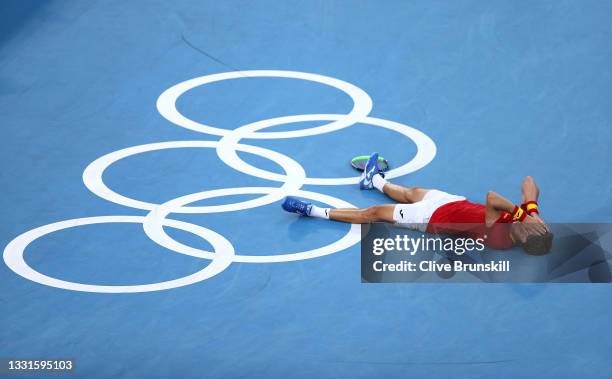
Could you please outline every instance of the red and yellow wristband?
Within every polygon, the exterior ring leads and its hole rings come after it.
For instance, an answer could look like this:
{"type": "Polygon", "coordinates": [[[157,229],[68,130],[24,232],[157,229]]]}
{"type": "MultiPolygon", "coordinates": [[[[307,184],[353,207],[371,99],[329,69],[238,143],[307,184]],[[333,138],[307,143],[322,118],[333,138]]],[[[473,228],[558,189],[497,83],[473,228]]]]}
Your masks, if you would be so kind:
{"type": "Polygon", "coordinates": [[[531,215],[533,213],[539,214],[538,205],[539,204],[535,201],[529,201],[527,202],[522,204],[521,207],[527,214],[527,215],[531,215]]]}
{"type": "Polygon", "coordinates": [[[515,205],[514,209],[512,213],[512,221],[515,222],[522,222],[527,216],[527,212],[520,207],[515,205]]]}

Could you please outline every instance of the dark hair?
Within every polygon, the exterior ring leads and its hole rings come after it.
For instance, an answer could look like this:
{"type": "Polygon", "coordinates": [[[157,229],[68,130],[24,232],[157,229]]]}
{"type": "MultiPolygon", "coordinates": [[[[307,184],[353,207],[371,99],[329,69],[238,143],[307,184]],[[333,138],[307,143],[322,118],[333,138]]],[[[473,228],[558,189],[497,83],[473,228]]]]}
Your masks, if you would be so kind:
{"type": "Polygon", "coordinates": [[[552,243],[554,235],[550,232],[547,232],[543,235],[531,235],[527,237],[526,241],[522,244],[522,248],[530,255],[544,255],[548,253],[552,247],[552,243]]]}

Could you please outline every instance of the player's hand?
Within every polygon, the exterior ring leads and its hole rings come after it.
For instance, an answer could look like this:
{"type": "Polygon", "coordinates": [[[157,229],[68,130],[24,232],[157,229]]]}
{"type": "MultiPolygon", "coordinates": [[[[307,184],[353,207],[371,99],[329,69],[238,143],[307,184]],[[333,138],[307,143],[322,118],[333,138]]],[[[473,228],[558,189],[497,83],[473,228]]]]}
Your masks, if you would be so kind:
{"type": "Polygon", "coordinates": [[[523,222],[530,233],[534,233],[536,234],[543,235],[547,233],[548,229],[546,225],[542,219],[536,214],[526,216],[523,222]]]}
{"type": "Polygon", "coordinates": [[[529,216],[533,217],[540,222],[546,225],[544,221],[538,213],[533,213],[529,216]]]}

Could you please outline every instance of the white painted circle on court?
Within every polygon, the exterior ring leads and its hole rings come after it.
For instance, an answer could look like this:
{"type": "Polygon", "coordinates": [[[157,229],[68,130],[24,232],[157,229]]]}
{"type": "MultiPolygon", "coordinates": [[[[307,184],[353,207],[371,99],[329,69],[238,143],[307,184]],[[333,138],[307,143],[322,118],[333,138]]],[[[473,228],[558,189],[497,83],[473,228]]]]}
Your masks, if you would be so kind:
{"type": "MultiPolygon", "coordinates": [[[[150,239],[170,250],[192,256],[210,259],[214,256],[209,252],[182,244],[169,236],[164,230],[164,221],[173,209],[180,209],[193,202],[216,197],[233,195],[269,193],[276,189],[269,187],[234,187],[232,188],[220,189],[191,194],[174,199],[159,206],[148,214],[143,225],[144,231],[150,239]]],[[[315,258],[339,252],[359,242],[361,237],[360,230],[360,225],[352,224],[349,230],[342,238],[335,242],[319,248],[297,253],[284,253],[273,255],[255,255],[235,254],[232,258],[233,262],[254,263],[270,263],[296,261],[315,258]]],[[[355,208],[355,206],[343,200],[328,195],[302,190],[298,190],[291,194],[313,200],[322,202],[336,208],[355,208]]]]}
{"type": "Polygon", "coordinates": [[[359,87],[344,81],[330,77],[311,73],[277,70],[250,70],[248,71],[238,71],[221,73],[203,76],[184,81],[169,88],[160,95],[157,101],[157,109],[162,116],[171,122],[179,126],[202,133],[223,136],[229,134],[232,130],[219,128],[197,122],[186,117],[180,113],[176,107],[176,102],[181,95],[194,88],[211,83],[231,79],[265,77],[288,78],[297,79],[321,83],[335,88],[346,93],[353,101],[353,109],[341,119],[335,120],[328,124],[301,130],[251,133],[248,138],[272,139],[301,137],[325,133],[341,129],[350,126],[355,123],[354,119],[368,115],[372,108],[372,101],[369,95],[359,87]]]}
{"type": "MultiPolygon", "coordinates": [[[[119,160],[141,153],[166,149],[181,148],[216,148],[220,142],[214,141],[168,141],[130,147],[107,154],[93,161],[83,172],[83,181],[85,185],[91,192],[104,199],[117,204],[137,209],[150,210],[154,209],[158,204],[133,199],[118,193],[109,188],[103,180],[103,174],[108,167],[119,160]]],[[[297,190],[301,187],[305,177],[305,172],[301,165],[292,159],[280,153],[267,149],[249,145],[239,144],[232,147],[237,150],[257,155],[271,160],[281,166],[287,175],[287,179],[281,186],[259,198],[240,202],[222,205],[184,207],[172,211],[176,213],[210,213],[234,211],[252,208],[272,203],[281,199],[288,193],[297,190]]],[[[202,172],[202,183],[206,180],[206,170],[202,172]]]]}
{"type": "MultiPolygon", "coordinates": [[[[283,175],[260,169],[249,164],[239,157],[234,147],[242,138],[246,138],[254,132],[265,128],[283,124],[310,121],[318,121],[339,120],[346,116],[335,114],[309,114],[282,117],[264,120],[245,125],[234,130],[219,141],[217,152],[219,158],[231,167],[246,174],[257,177],[274,181],[284,182],[290,179],[290,175],[283,175]]],[[[422,132],[404,124],[388,120],[371,117],[363,117],[354,121],[357,122],[377,126],[391,130],[401,134],[414,142],[417,148],[417,152],[411,160],[400,166],[385,173],[385,177],[389,179],[399,177],[415,171],[425,166],[433,160],[437,151],[436,146],[432,139],[422,132]]],[[[317,185],[346,185],[358,183],[360,178],[356,177],[330,178],[305,178],[304,184],[317,185]]]]}
{"type": "Polygon", "coordinates": [[[180,221],[166,219],[161,221],[167,226],[189,232],[202,238],[211,244],[215,253],[210,252],[209,258],[213,261],[201,270],[195,273],[178,279],[150,284],[136,285],[93,285],[62,280],[45,275],[31,268],[24,259],[24,252],[28,245],[35,240],[48,234],[58,231],[79,226],[106,223],[144,223],[145,217],[140,216],[100,216],[67,220],[42,226],[29,231],[17,237],[8,244],[4,251],[4,261],[9,268],[20,276],[43,285],[69,290],[88,292],[107,293],[126,293],[147,292],[171,289],[196,283],[212,277],[225,270],[232,262],[232,257],[234,253],[234,248],[226,238],[210,229],[180,221]]]}

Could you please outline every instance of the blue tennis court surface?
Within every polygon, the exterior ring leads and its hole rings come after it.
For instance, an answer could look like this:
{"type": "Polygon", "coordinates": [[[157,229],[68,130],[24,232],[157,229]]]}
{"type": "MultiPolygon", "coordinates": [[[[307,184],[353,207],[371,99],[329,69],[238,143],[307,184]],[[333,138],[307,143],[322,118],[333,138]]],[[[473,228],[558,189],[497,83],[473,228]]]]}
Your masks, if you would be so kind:
{"type": "Polygon", "coordinates": [[[610,175],[612,128],[612,4],[599,1],[480,2],[268,1],[81,2],[13,0],[0,4],[0,86],[2,243],[6,264],[0,265],[0,358],[75,358],[77,377],[180,378],[320,378],[469,377],[607,378],[612,375],[611,288],[607,285],[429,284],[361,284],[358,228],[282,212],[279,187],[320,204],[364,207],[390,201],[377,191],[359,191],[349,158],[378,151],[399,171],[395,183],[444,189],[479,202],[492,189],[518,202],[522,177],[532,174],[541,186],[541,213],[548,222],[612,222],[612,182],[610,175]]]}

